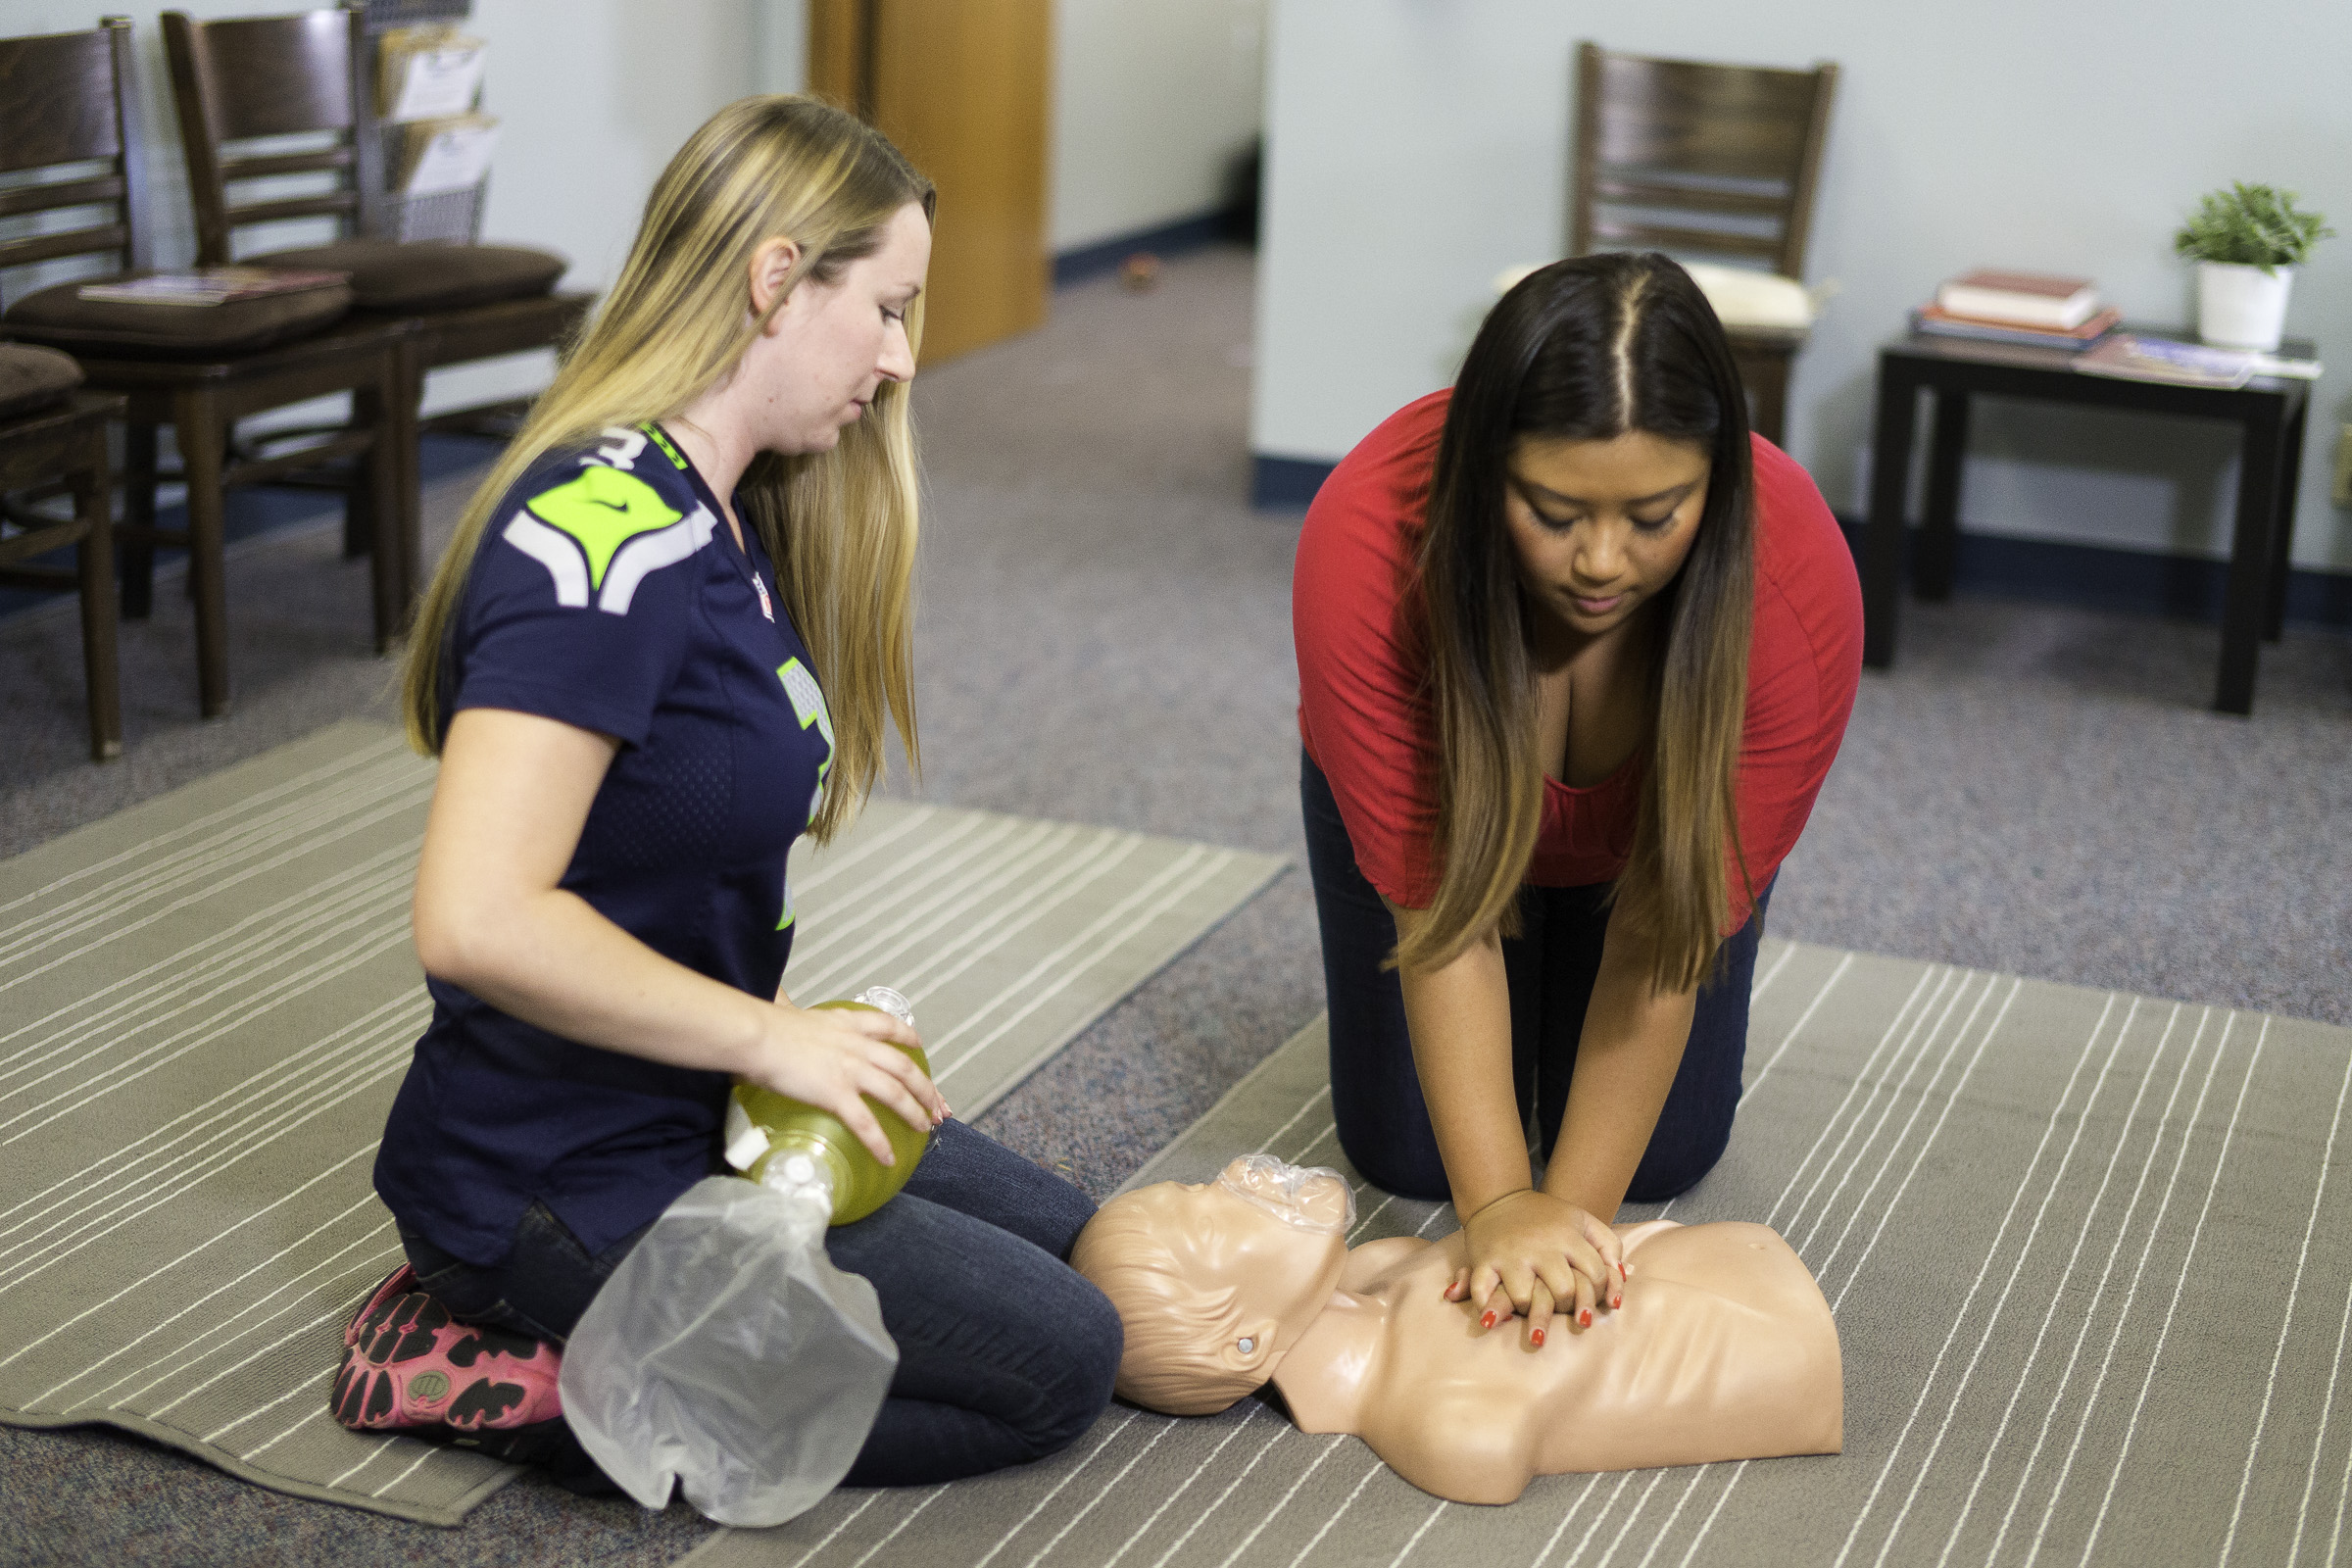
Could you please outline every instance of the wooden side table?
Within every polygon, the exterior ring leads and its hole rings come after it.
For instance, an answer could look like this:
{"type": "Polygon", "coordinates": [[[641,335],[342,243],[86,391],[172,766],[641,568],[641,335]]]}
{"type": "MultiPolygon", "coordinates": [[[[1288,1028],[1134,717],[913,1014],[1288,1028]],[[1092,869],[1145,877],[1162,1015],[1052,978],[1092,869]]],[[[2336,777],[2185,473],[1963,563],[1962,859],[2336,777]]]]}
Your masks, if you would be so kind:
{"type": "MultiPolygon", "coordinates": [[[[1870,496],[1861,572],[1866,615],[1864,663],[1890,667],[1894,655],[1907,487],[1918,391],[1935,392],[1935,414],[1927,478],[1923,535],[1912,565],[1913,589],[1923,601],[1948,599],[1956,566],[1959,499],[1971,395],[1982,394],[2222,419],[2240,424],[2243,442],[2223,623],[2222,655],[2214,708],[2234,714],[2251,713],[2260,642],[2280,636],[2296,491],[2312,383],[2293,378],[2257,378],[2234,390],[2092,376],[2074,368],[2075,356],[2055,350],[1916,334],[1887,343],[1881,349],[1870,496]]],[[[2278,352],[2289,357],[2316,358],[2312,343],[2289,339],[2278,352]]],[[[2182,335],[2142,328],[2151,335],[2182,335]]]]}

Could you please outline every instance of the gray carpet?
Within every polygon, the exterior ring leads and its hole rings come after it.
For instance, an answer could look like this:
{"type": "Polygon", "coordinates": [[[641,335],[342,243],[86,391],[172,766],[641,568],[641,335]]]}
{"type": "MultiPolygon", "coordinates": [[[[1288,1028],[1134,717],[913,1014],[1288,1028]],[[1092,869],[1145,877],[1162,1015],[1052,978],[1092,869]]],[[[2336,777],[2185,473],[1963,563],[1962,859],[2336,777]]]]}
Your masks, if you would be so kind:
{"type": "MultiPolygon", "coordinates": [[[[391,1100],[431,1007],[409,942],[409,895],[435,771],[387,727],[350,722],[327,729],[0,865],[0,1143],[14,1179],[0,1202],[0,1420],[21,1426],[120,1425],[278,1491],[451,1526],[516,1472],[476,1453],[401,1437],[346,1433],[326,1412],[344,1322],[400,1252],[368,1176],[391,1100]]],[[[881,801],[829,847],[801,846],[788,878],[802,932],[785,982],[808,1001],[891,983],[912,1002],[936,1081],[973,1117],[1280,871],[1274,858],[1115,830],[881,801]]]]}
{"type": "MultiPolygon", "coordinates": [[[[2211,627],[1967,599],[1906,610],[1900,666],[1866,678],[1841,759],[1775,900],[1777,930],[1815,942],[2352,1023],[2343,934],[2352,930],[2352,641],[2298,631],[2265,652],[2256,715],[2244,721],[2205,713],[2218,644],[2211,627]]],[[[929,489],[917,651],[929,800],[1300,856],[1288,605],[1297,517],[1247,508],[1251,258],[1215,251],[1172,260],[1156,292],[1128,295],[1107,279],[1059,292],[1043,330],[925,373],[915,389],[929,489]]],[[[155,621],[125,633],[126,759],[107,769],[86,762],[73,617],[0,620],[0,853],[14,853],[344,716],[382,714],[390,667],[365,657],[366,568],[337,560],[332,530],[248,552],[228,573],[239,706],[218,724],[195,720],[184,604],[160,591],[155,621]]],[[[667,1563],[709,1529],[677,1509],[651,1518],[526,1482],[505,1489],[455,1534],[291,1501],[108,1435],[0,1433],[0,1479],[18,1527],[0,1554],[29,1561],[152,1551],[188,1562],[667,1563]]],[[[1106,1194],[1321,1008],[1311,900],[1296,873],[1281,879],[1078,1039],[981,1121],[985,1130],[1106,1194]]],[[[443,538],[466,488],[453,479],[428,496],[428,544],[443,538]]]]}
{"type": "MultiPolygon", "coordinates": [[[[1299,1435],[1272,1401],[1253,1397],[1216,1418],[1174,1419],[1118,1405],[1064,1456],[1018,1473],[935,1489],[841,1492],[785,1527],[720,1534],[689,1558],[692,1568],[1004,1564],[1013,1568],[1331,1568],[1424,1561],[1563,1568],[1750,1564],[2316,1563],[2334,1560],[2352,1483],[2352,1384],[2339,1384],[2352,1306],[2352,1189],[2336,1165],[2352,1070],[2352,1030],[1773,940],[1761,954],[1740,1129],[1722,1165],[1675,1204],[1631,1206],[1624,1218],[1766,1219],[1797,1248],[1838,1314],[1846,1378],[1845,1449],[1840,1455],[1539,1479],[1508,1507],[1446,1504],[1402,1482],[1354,1437],[1299,1435]]],[[[1319,1022],[1265,1063],[1136,1179],[1204,1180],[1240,1152],[1337,1165],[1319,1022]]],[[[1359,1183],[1355,1242],[1454,1229],[1448,1206],[1391,1200],[1359,1183]]],[[[1606,1341],[1561,1339],[1542,1353],[1604,1353],[1606,1341]]]]}

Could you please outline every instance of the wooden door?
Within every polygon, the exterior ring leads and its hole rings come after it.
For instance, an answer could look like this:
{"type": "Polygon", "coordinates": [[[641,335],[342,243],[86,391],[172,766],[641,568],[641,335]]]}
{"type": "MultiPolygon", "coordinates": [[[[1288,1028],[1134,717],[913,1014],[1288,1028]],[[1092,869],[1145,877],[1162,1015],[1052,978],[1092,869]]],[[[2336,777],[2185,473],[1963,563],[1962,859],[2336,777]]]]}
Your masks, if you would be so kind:
{"type": "Polygon", "coordinates": [[[921,359],[929,365],[1039,326],[1046,318],[1051,267],[1046,242],[1046,187],[1051,50],[1050,0],[810,0],[808,60],[811,91],[858,110],[894,141],[940,189],[927,292],[921,359]]]}

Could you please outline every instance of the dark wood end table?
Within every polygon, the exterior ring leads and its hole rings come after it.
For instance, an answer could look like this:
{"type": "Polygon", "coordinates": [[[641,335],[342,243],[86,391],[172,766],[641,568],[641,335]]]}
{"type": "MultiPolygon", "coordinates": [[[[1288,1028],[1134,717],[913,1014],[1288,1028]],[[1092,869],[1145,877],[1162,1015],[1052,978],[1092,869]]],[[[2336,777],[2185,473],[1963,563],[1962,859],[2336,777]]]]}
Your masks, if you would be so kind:
{"type": "MultiPolygon", "coordinates": [[[[1893,662],[1900,593],[1900,570],[1917,393],[1924,388],[1936,394],[1921,541],[1912,564],[1913,591],[1925,602],[1949,598],[1956,566],[1959,500],[1971,395],[1982,394],[2222,419],[2240,424],[2243,443],[2223,623],[2222,654],[2214,709],[2235,714],[2251,713],[2260,643],[2281,633],[2294,507],[2312,383],[2301,379],[2258,377],[2233,390],[2131,380],[2084,373],[2074,368],[2077,356],[2057,350],[1912,333],[1881,348],[1869,501],[1861,570],[1866,617],[1864,662],[1884,669],[1893,662]]],[[[2317,358],[2311,342],[2289,339],[2278,351],[2286,358],[2317,358]]],[[[2177,330],[2126,327],[2152,336],[2190,337],[2177,330]]]]}

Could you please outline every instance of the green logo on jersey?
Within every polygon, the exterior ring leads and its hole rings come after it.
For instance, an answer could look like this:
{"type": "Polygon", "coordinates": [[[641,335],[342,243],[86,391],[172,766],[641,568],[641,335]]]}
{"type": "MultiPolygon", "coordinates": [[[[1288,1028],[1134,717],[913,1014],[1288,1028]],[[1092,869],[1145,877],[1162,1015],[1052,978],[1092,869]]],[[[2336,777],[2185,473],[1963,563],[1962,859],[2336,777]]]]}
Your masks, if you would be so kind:
{"type": "Polygon", "coordinates": [[[616,552],[633,537],[664,528],[678,521],[682,514],[668,506],[652,486],[628,473],[601,466],[589,466],[574,478],[528,501],[527,510],[542,520],[573,538],[587,559],[592,586],[601,587],[607,569],[616,552]]]}

